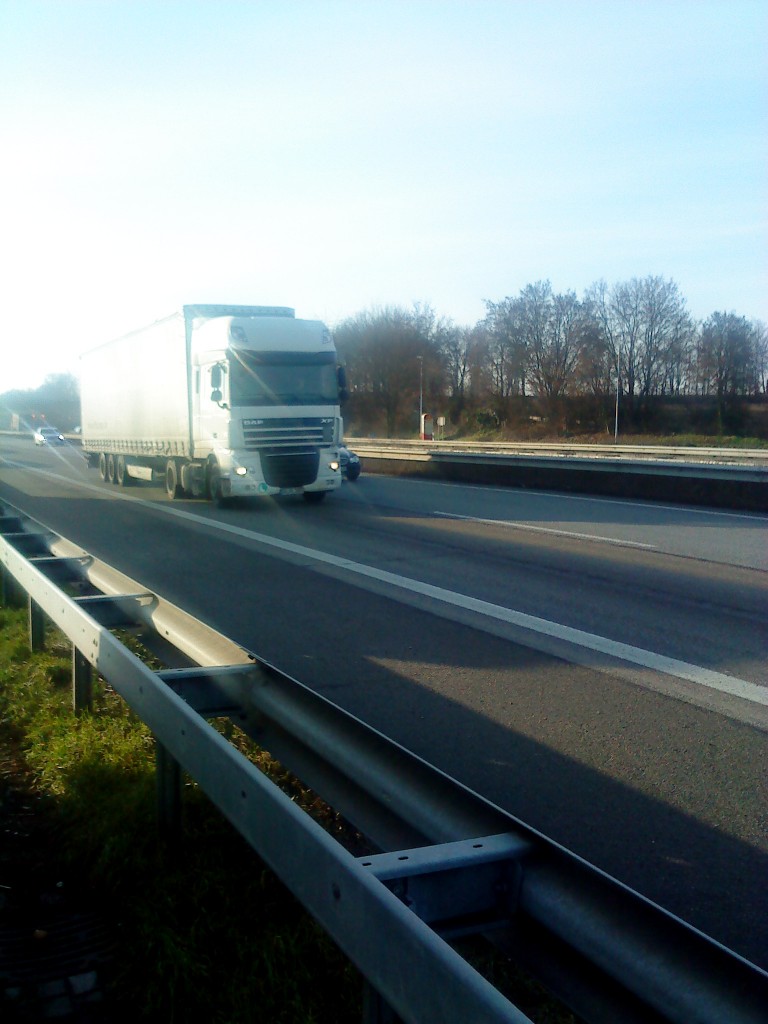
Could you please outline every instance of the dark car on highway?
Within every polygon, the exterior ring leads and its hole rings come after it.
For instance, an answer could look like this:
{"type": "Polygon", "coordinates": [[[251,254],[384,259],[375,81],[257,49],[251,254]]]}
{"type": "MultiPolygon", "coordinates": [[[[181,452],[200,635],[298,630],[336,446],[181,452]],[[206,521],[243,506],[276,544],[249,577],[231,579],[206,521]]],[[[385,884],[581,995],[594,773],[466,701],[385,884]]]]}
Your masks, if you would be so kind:
{"type": "Polygon", "coordinates": [[[349,481],[355,481],[359,476],[361,472],[361,462],[359,456],[350,450],[345,446],[341,446],[339,450],[342,475],[349,481]]]}

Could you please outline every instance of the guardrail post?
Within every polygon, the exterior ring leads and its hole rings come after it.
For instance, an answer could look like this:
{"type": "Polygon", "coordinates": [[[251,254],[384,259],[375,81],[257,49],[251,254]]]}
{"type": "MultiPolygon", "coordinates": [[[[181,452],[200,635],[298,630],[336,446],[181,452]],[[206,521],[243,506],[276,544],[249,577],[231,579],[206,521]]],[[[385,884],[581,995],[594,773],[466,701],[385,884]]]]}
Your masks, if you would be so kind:
{"type": "Polygon", "coordinates": [[[2,589],[0,593],[0,600],[3,606],[17,608],[23,606],[23,591],[9,570],[3,565],[0,572],[0,581],[2,585],[2,589]]]}
{"type": "Polygon", "coordinates": [[[74,644],[72,650],[72,701],[73,709],[76,715],[92,710],[92,686],[93,672],[91,664],[74,644]]]}
{"type": "Polygon", "coordinates": [[[40,605],[29,596],[28,603],[29,640],[31,652],[39,652],[45,650],[45,637],[46,617],[40,605]]]}
{"type": "Polygon", "coordinates": [[[181,834],[181,769],[179,763],[172,757],[164,746],[155,739],[156,755],[157,800],[158,814],[158,826],[161,837],[171,843],[177,841],[181,834]]]}
{"type": "Polygon", "coordinates": [[[362,1024],[402,1024],[401,1019],[368,981],[364,981],[363,990],[362,1024]]]}

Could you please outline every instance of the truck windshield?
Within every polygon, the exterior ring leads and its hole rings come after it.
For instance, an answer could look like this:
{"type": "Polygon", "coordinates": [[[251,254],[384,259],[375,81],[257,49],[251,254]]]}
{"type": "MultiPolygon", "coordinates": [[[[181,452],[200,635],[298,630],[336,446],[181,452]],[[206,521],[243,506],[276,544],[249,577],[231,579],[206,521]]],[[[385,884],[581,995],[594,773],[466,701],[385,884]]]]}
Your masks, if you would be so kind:
{"type": "Polygon", "coordinates": [[[335,356],[333,352],[311,353],[256,352],[240,349],[231,349],[229,354],[230,382],[230,400],[233,407],[260,405],[301,405],[334,404],[338,403],[338,389],[335,356]]]}

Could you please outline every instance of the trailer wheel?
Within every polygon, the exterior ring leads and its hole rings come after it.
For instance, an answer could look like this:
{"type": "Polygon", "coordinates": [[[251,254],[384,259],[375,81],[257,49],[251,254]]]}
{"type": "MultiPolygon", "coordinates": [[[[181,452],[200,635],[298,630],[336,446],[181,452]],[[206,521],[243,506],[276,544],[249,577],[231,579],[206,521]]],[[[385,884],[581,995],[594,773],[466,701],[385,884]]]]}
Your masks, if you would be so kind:
{"type": "Polygon", "coordinates": [[[113,485],[115,482],[115,459],[113,454],[109,453],[106,460],[107,464],[106,469],[107,477],[107,481],[113,485]]]}
{"type": "Polygon", "coordinates": [[[176,463],[173,459],[169,459],[166,465],[165,481],[166,491],[169,498],[174,499],[181,497],[184,494],[180,484],[178,468],[176,463]]]}
{"type": "Polygon", "coordinates": [[[107,458],[106,453],[102,452],[98,454],[98,466],[100,478],[106,482],[108,478],[107,475],[107,458]]]}
{"type": "Polygon", "coordinates": [[[124,455],[118,455],[115,464],[115,482],[121,487],[125,487],[130,485],[132,480],[127,471],[125,459],[124,455]]]}

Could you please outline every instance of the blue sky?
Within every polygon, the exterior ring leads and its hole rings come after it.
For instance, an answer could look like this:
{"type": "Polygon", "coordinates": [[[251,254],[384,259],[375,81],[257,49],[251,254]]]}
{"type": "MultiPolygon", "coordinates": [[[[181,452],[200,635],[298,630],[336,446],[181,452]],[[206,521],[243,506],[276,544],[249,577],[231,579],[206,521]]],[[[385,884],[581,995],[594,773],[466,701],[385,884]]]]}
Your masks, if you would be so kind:
{"type": "Polygon", "coordinates": [[[459,324],[473,324],[485,314],[484,300],[498,300],[541,278],[578,293],[600,278],[612,283],[652,274],[674,279],[697,319],[721,309],[768,322],[768,4],[762,0],[570,0],[376,0],[0,0],[0,280],[4,328],[0,345],[0,391],[38,385],[48,372],[76,371],[79,352],[196,301],[291,305],[299,315],[334,322],[374,306],[422,302],[459,324]]]}

